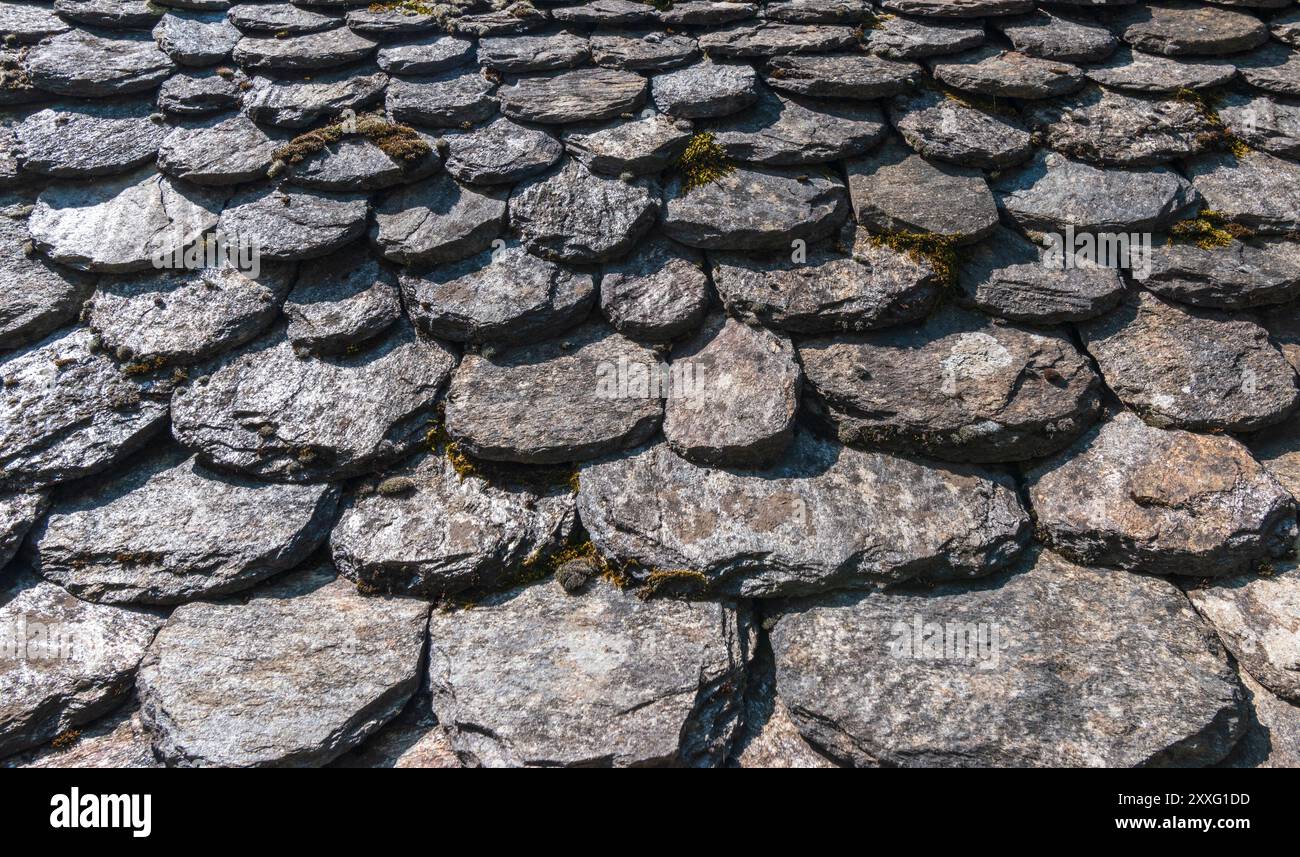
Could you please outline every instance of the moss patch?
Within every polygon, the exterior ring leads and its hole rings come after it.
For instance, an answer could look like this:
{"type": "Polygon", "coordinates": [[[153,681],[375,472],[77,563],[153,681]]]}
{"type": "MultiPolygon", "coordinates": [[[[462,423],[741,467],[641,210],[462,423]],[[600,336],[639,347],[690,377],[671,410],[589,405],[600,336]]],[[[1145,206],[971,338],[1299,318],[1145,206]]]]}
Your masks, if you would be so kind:
{"type": "Polygon", "coordinates": [[[687,193],[696,188],[712,183],[734,172],[736,166],[717,142],[713,134],[709,132],[701,132],[693,135],[683,153],[675,164],[675,168],[682,178],[683,193],[687,193]]]}
{"type": "Polygon", "coordinates": [[[883,234],[872,234],[871,241],[876,245],[883,246],[904,254],[917,261],[929,264],[942,284],[951,287],[956,285],[959,260],[957,254],[957,237],[940,235],[933,233],[922,233],[903,231],[896,231],[883,234]]]}
{"type": "Polygon", "coordinates": [[[451,438],[446,430],[443,406],[439,405],[434,418],[430,423],[425,435],[426,446],[433,453],[444,456],[461,480],[470,477],[480,478],[496,487],[521,487],[545,493],[559,487],[576,493],[578,486],[578,471],[576,465],[521,465],[475,459],[463,450],[459,442],[451,438]]]}
{"type": "Polygon", "coordinates": [[[67,750],[76,744],[79,740],[82,734],[80,730],[73,728],[64,731],[55,737],[51,742],[51,746],[54,750],[61,751],[67,750]]]}
{"type": "Polygon", "coordinates": [[[381,115],[366,115],[355,118],[353,128],[347,123],[339,122],[300,135],[273,153],[276,160],[292,165],[300,163],[353,133],[369,140],[377,146],[391,159],[404,167],[412,166],[430,154],[433,148],[422,139],[414,129],[408,126],[390,122],[381,115]]]}
{"type": "Polygon", "coordinates": [[[378,2],[372,3],[367,7],[368,11],[377,14],[394,11],[409,15],[435,15],[435,6],[414,0],[388,0],[388,2],[378,2]]]}
{"type": "Polygon", "coordinates": [[[1203,249],[1216,249],[1230,246],[1234,240],[1240,240],[1251,237],[1255,234],[1251,229],[1240,224],[1230,222],[1222,212],[1207,209],[1201,211],[1196,218],[1177,222],[1169,230],[1167,244],[1194,244],[1203,249]]]}
{"type": "Polygon", "coordinates": [[[1204,149],[1228,151],[1238,158],[1246,157],[1252,150],[1248,145],[1229,131],[1217,110],[1217,105],[1225,95],[1222,90],[1197,91],[1186,88],[1181,88],[1175,92],[1175,99],[1180,102],[1193,105],[1212,130],[1197,134],[1196,141],[1204,149]]]}
{"type": "Polygon", "coordinates": [[[648,600],[663,592],[672,592],[678,594],[694,593],[707,588],[709,579],[702,573],[691,569],[659,569],[655,568],[646,576],[644,584],[636,593],[641,600],[648,600]]]}

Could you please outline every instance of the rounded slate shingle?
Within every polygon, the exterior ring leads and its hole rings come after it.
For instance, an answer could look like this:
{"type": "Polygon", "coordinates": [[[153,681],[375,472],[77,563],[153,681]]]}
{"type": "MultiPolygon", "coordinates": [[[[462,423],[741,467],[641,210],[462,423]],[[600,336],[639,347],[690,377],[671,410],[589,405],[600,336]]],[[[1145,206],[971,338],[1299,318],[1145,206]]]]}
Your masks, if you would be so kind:
{"type": "Polygon", "coordinates": [[[487,248],[504,228],[507,208],[504,192],[462,185],[443,172],[432,178],[391,191],[377,203],[370,233],[371,242],[386,260],[405,265],[423,266],[467,258],[487,248]]]}
{"type": "Polygon", "coordinates": [[[252,189],[229,199],[221,217],[219,231],[231,243],[243,242],[255,245],[262,258],[273,261],[295,261],[323,256],[345,245],[365,232],[369,204],[364,196],[338,194],[322,191],[307,191],[292,189],[252,189]]]}
{"type": "Polygon", "coordinates": [[[31,49],[25,58],[25,70],[33,86],[56,94],[79,97],[106,97],[155,89],[173,72],[175,66],[148,35],[121,33],[103,37],[80,29],[50,37],[31,49]]]}
{"type": "Polygon", "coordinates": [[[21,168],[30,172],[64,178],[81,178],[125,172],[154,160],[167,129],[150,119],[151,105],[139,102],[115,103],[91,103],[82,104],[63,104],[34,113],[17,126],[17,155],[21,168]]]}
{"type": "Polygon", "coordinates": [[[356,243],[333,254],[301,265],[297,280],[283,307],[288,322],[286,335],[294,345],[319,353],[332,353],[349,349],[383,332],[401,317],[401,305],[395,276],[371,256],[362,243],[356,243]]]}
{"type": "Polygon", "coordinates": [[[584,121],[602,121],[639,109],[644,102],[649,85],[646,79],[635,73],[610,69],[580,69],[537,76],[523,77],[499,89],[497,93],[503,113],[512,119],[543,124],[561,124],[584,121]]]}
{"type": "Polygon", "coordinates": [[[658,186],[644,178],[629,182],[592,172],[575,159],[569,159],[557,169],[519,185],[510,199],[510,221],[532,253],[573,263],[601,262],[626,255],[654,224],[659,212],[658,186]]]}

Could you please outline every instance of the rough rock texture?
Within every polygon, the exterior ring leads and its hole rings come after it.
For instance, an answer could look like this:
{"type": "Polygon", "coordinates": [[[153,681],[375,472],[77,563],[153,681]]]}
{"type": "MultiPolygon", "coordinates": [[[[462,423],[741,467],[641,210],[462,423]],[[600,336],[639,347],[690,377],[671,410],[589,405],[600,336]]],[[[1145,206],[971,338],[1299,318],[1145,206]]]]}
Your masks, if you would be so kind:
{"type": "Polygon", "coordinates": [[[460,184],[443,172],[432,178],[392,191],[377,204],[369,234],[371,242],[387,260],[406,265],[424,266],[467,258],[487,248],[503,229],[507,207],[503,193],[460,184]]]}
{"type": "Polygon", "coordinates": [[[285,334],[293,344],[320,353],[334,353],[356,346],[386,330],[401,317],[401,305],[395,277],[367,254],[361,245],[353,246],[302,266],[298,278],[283,307],[288,323],[285,334]]]}
{"type": "Polygon", "coordinates": [[[142,660],[137,681],[143,718],[158,755],[170,766],[297,767],[322,765],[358,744],[398,713],[416,688],[428,612],[427,604],[411,599],[361,596],[327,567],[299,572],[256,594],[248,603],[193,603],[174,611],[142,660]]]}
{"type": "Polygon", "coordinates": [[[991,44],[969,52],[951,57],[940,57],[930,61],[932,72],[936,80],[956,89],[982,96],[1033,100],[1063,95],[1078,89],[1084,82],[1083,73],[1076,67],[1067,63],[1041,59],[1013,51],[1002,51],[991,44]]]}
{"type": "Polygon", "coordinates": [[[910,90],[920,77],[921,70],[916,64],[867,55],[852,54],[846,55],[785,56],[773,58],[767,65],[766,82],[775,89],[806,96],[868,100],[894,96],[910,90]]]}
{"type": "Polygon", "coordinates": [[[1200,60],[1178,60],[1121,47],[1105,63],[1088,67],[1084,72],[1089,79],[1104,86],[1122,90],[1149,93],[1173,94],[1183,89],[1200,90],[1219,86],[1227,83],[1237,76],[1236,65],[1208,59],[1200,60]]]}
{"type": "Polygon", "coordinates": [[[234,185],[257,180],[265,176],[270,167],[278,144],[247,117],[238,115],[227,119],[215,119],[201,124],[176,128],[162,140],[158,156],[159,169],[172,176],[202,185],[234,185]]]}
{"type": "Polygon", "coordinates": [[[761,95],[755,107],[740,117],[730,117],[702,124],[703,128],[713,134],[716,142],[729,157],[742,162],[772,165],[820,164],[862,154],[882,139],[885,129],[881,112],[873,106],[850,103],[840,105],[768,92],[761,95]]]}
{"type": "Polygon", "coordinates": [[[1300,295],[1300,244],[1284,239],[1259,239],[1243,242],[1234,240],[1225,247],[1204,248],[1188,243],[1156,244],[1152,249],[1149,270],[1134,270],[1134,279],[1146,288],[1165,298],[1198,306],[1232,309],[1283,303],[1300,295]]]}
{"type": "Polygon", "coordinates": [[[468,133],[446,135],[449,146],[445,167],[450,174],[461,182],[486,185],[511,184],[543,171],[560,158],[564,148],[560,142],[544,131],[523,126],[505,118],[500,118],[480,130],[468,133]]]}
{"type": "Polygon", "coordinates": [[[1256,682],[1249,674],[1242,671],[1240,677],[1252,709],[1247,732],[1240,740],[1229,757],[1223,761],[1222,766],[1234,768],[1300,768],[1300,752],[1295,748],[1300,747],[1300,710],[1294,705],[1278,698],[1256,682]]]}
{"type": "Polygon", "coordinates": [[[75,97],[108,97],[154,89],[173,72],[174,65],[147,34],[114,33],[110,36],[100,36],[84,30],[74,30],[44,39],[27,53],[24,68],[33,85],[48,92],[75,97]]]}
{"type": "Polygon", "coordinates": [[[925,592],[846,594],[788,604],[771,632],[779,690],[803,736],[834,759],[853,766],[1176,767],[1212,764],[1223,759],[1244,730],[1247,712],[1243,695],[1221,646],[1174,587],[1157,579],[1079,567],[1044,552],[1030,568],[977,586],[947,585],[925,592]],[[944,632],[961,637],[964,657],[944,648],[944,632]]]}
{"type": "Polygon", "coordinates": [[[98,768],[150,768],[161,767],[153,755],[148,735],[139,716],[138,704],[131,702],[122,706],[114,713],[100,718],[82,729],[75,743],[70,747],[40,747],[0,760],[0,768],[48,768],[71,769],[98,768]]]}
{"type": "Polygon", "coordinates": [[[646,79],[634,73],[611,69],[583,69],[544,76],[522,78],[513,84],[501,88],[498,92],[502,113],[513,119],[544,124],[560,124],[579,121],[602,121],[639,108],[645,99],[648,88],[646,79]]]}
{"type": "Polygon", "coordinates": [[[688,189],[681,178],[675,177],[664,189],[663,232],[673,239],[690,246],[708,249],[748,250],[792,249],[792,240],[815,241],[834,233],[847,218],[849,206],[844,186],[837,177],[821,173],[805,175],[788,170],[741,167],[704,186],[688,189]]]}
{"type": "Polygon", "coordinates": [[[1159,4],[1143,4],[1118,12],[1114,24],[1124,41],[1145,52],[1170,56],[1231,54],[1256,47],[1268,39],[1268,30],[1259,19],[1248,13],[1203,4],[1186,2],[1171,2],[1159,4]]]}
{"type": "Polygon", "coordinates": [[[26,252],[25,245],[29,238],[26,221],[19,214],[25,207],[21,198],[0,197],[0,349],[14,348],[41,337],[76,315],[94,287],[94,278],[48,262],[42,258],[26,252]]]}
{"type": "Polygon", "coordinates": [[[600,284],[600,307],[603,314],[620,333],[635,339],[658,341],[671,340],[694,329],[703,318],[709,303],[709,285],[699,253],[661,236],[643,241],[638,251],[624,260],[603,266],[600,284]]]}
{"type": "Polygon", "coordinates": [[[262,258],[274,261],[295,261],[319,257],[340,248],[361,235],[365,230],[368,207],[365,197],[316,191],[258,189],[231,198],[221,216],[220,231],[231,241],[256,242],[262,258]]]}
{"type": "Polygon", "coordinates": [[[1150,427],[1131,413],[1120,413],[1083,437],[1074,448],[1029,472],[1028,496],[1042,536],[1053,549],[1078,562],[1159,574],[1226,576],[1246,571],[1267,558],[1287,553],[1296,534],[1293,498],[1250,455],[1246,448],[1232,438],[1150,427]]]}
{"type": "Polygon", "coordinates": [[[1288,234],[1300,229],[1300,164],[1258,152],[1239,159],[1229,153],[1205,155],[1189,162],[1187,169],[1194,188],[1203,197],[1207,207],[1260,234],[1288,234]]]}
{"type": "Polygon", "coordinates": [[[659,211],[658,188],[653,183],[642,180],[627,182],[591,171],[577,160],[571,159],[558,169],[521,184],[510,199],[510,220],[530,251],[540,256],[575,263],[601,262],[625,255],[654,224],[659,211]]]}
{"type": "Polygon", "coordinates": [[[1070,99],[1032,108],[1027,113],[1028,122],[1042,130],[1046,146],[1066,155],[1102,165],[1137,166],[1159,164],[1203,151],[1216,141],[1215,127],[1196,104],[1188,100],[1159,100],[1094,88],[1070,99]]]}
{"type": "Polygon", "coordinates": [[[1015,117],[984,112],[938,92],[923,92],[913,96],[898,96],[891,104],[890,117],[895,127],[912,148],[926,157],[960,165],[992,170],[999,170],[1024,161],[1033,154],[1030,132],[1015,117]]]}
{"type": "Polygon", "coordinates": [[[637,121],[620,122],[588,129],[584,125],[565,135],[564,145],[571,155],[581,161],[592,171],[614,175],[630,172],[636,175],[659,172],[670,166],[682,153],[691,138],[689,128],[661,114],[656,114],[637,121]]]}
{"type": "Polygon", "coordinates": [[[659,600],[643,601],[602,582],[580,597],[570,597],[557,584],[548,581],[485,598],[466,611],[434,614],[430,622],[429,660],[434,712],[447,729],[454,750],[477,766],[600,767],[721,765],[740,719],[747,661],[752,657],[755,629],[748,611],[728,603],[659,600]]]}
{"type": "Polygon", "coordinates": [[[428,453],[376,483],[379,488],[351,496],[330,539],[333,559],[341,574],[361,584],[383,592],[443,597],[465,590],[498,587],[525,576],[567,542],[576,521],[573,494],[561,486],[542,489],[523,485],[494,485],[478,475],[460,476],[445,456],[428,453]]]}
{"type": "Polygon", "coordinates": [[[44,515],[49,505],[49,498],[47,492],[32,491],[28,492],[7,492],[0,495],[0,570],[2,570],[15,555],[25,536],[35,523],[44,515]]]}
{"type": "Polygon", "coordinates": [[[102,104],[93,102],[88,104],[45,109],[28,117],[16,127],[17,145],[16,156],[22,170],[62,178],[80,178],[124,172],[154,160],[166,130],[149,119],[150,105],[142,102],[102,104]]]}
{"type": "Polygon", "coordinates": [[[983,576],[997,570],[1020,553],[1029,535],[1029,522],[1008,476],[926,463],[882,453],[859,452],[799,431],[782,461],[765,470],[712,469],[691,464],[660,443],[583,467],[578,498],[579,516],[602,554],[635,563],[633,572],[643,576],[653,569],[690,569],[703,575],[707,590],[753,598],[800,594],[835,588],[864,588],[916,579],[928,581],[983,576]]]}

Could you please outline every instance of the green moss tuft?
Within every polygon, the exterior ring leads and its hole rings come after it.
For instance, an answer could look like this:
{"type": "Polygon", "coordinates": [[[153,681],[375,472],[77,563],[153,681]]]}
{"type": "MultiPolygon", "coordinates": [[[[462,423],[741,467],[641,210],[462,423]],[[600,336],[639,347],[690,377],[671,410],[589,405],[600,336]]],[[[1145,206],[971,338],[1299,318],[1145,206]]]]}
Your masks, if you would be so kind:
{"type": "Polygon", "coordinates": [[[381,149],[389,158],[405,167],[411,166],[429,155],[433,149],[411,127],[390,122],[381,115],[365,115],[355,119],[354,129],[350,129],[346,123],[339,122],[300,135],[274,152],[274,158],[280,162],[295,165],[337,143],[351,132],[368,139],[381,149]]]}
{"type": "Polygon", "coordinates": [[[870,236],[873,243],[907,255],[914,260],[929,264],[942,284],[953,288],[957,282],[958,259],[956,249],[958,240],[957,236],[945,236],[932,233],[922,233],[903,231],[897,231],[870,236]]]}
{"type": "Polygon", "coordinates": [[[710,132],[701,132],[693,135],[687,146],[675,165],[682,178],[682,184],[684,193],[716,181],[732,173],[737,168],[710,132]]]}
{"type": "Polygon", "coordinates": [[[1222,212],[1206,209],[1201,211],[1196,218],[1177,222],[1169,229],[1168,244],[1194,244],[1202,249],[1217,249],[1230,246],[1234,240],[1240,240],[1251,237],[1255,234],[1251,229],[1240,224],[1230,222],[1222,212]]]}

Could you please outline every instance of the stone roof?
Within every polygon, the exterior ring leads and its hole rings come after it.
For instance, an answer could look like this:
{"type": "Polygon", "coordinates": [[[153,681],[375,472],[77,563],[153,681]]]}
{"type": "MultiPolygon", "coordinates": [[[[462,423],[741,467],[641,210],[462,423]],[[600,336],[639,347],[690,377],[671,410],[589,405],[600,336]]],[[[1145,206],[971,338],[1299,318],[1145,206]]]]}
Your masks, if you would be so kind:
{"type": "Polygon", "coordinates": [[[1287,0],[1134,3],[1129,0],[523,0],[230,2],[226,0],[0,0],[0,635],[0,765],[464,766],[1300,765],[1300,569],[1293,560],[1300,475],[1300,12],[1287,0]],[[16,629],[41,623],[73,637],[73,654],[33,651],[16,629]]]}

